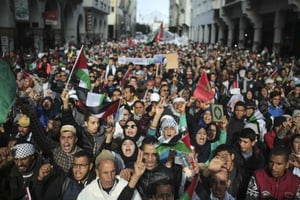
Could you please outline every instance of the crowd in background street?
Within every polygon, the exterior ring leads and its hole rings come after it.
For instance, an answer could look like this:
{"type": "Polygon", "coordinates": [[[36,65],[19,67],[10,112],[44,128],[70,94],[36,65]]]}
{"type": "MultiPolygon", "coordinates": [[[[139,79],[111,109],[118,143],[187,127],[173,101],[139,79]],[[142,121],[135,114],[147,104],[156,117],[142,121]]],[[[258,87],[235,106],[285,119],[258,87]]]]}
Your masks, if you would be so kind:
{"type": "MultiPolygon", "coordinates": [[[[73,46],[60,47],[42,52],[35,51],[25,52],[13,51],[1,58],[8,63],[16,79],[16,101],[7,116],[7,120],[0,126],[0,199],[133,199],[249,199],[300,199],[300,60],[296,57],[281,57],[269,51],[266,47],[257,51],[213,45],[200,44],[192,41],[187,45],[156,43],[149,45],[138,43],[130,46],[125,42],[98,42],[83,46],[83,51],[87,61],[88,73],[85,78],[91,85],[89,92],[103,95],[103,104],[119,101],[118,111],[105,118],[99,118],[87,109],[86,102],[82,102],[79,93],[80,81],[72,70],[80,49],[73,46]],[[119,64],[120,58],[152,58],[156,55],[162,55],[176,53],[178,57],[178,65],[174,66],[152,63],[145,65],[130,63],[119,64]],[[199,98],[195,93],[204,75],[209,79],[202,94],[213,94],[212,98],[199,98]],[[213,105],[222,105],[221,119],[217,120],[213,105]],[[183,140],[188,136],[191,146],[183,140]],[[183,143],[186,148],[179,148],[183,143]]],[[[5,87],[5,82],[1,82],[1,87],[5,87]]]]}

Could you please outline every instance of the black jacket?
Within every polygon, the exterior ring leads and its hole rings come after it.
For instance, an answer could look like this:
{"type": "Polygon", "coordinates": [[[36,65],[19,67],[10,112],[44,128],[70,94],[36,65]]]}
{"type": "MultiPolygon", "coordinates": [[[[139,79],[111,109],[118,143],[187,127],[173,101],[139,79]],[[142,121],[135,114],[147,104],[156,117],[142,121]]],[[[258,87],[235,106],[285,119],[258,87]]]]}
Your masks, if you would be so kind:
{"type": "Polygon", "coordinates": [[[154,169],[150,171],[151,170],[146,170],[139,180],[139,181],[136,187],[141,195],[143,200],[153,199],[152,198],[152,194],[154,193],[155,185],[161,181],[165,180],[171,182],[169,183],[173,183],[174,177],[172,172],[171,169],[170,169],[166,167],[162,164],[158,164],[158,166],[154,169]]]}
{"type": "Polygon", "coordinates": [[[47,200],[75,200],[82,189],[96,177],[95,171],[94,170],[90,171],[90,173],[85,185],[82,184],[75,180],[71,169],[70,172],[66,173],[63,170],[56,166],[54,166],[53,171],[46,177],[41,181],[36,180],[33,185],[34,191],[34,195],[36,199],[47,200]]]}
{"type": "Polygon", "coordinates": [[[245,197],[244,195],[246,194],[248,186],[250,179],[253,174],[255,170],[260,169],[265,167],[265,159],[261,150],[257,148],[254,145],[253,149],[253,153],[251,157],[247,159],[244,158],[237,145],[234,148],[235,157],[237,165],[239,165],[239,166],[242,170],[243,168],[242,181],[239,187],[240,187],[239,192],[240,199],[244,199],[245,197]]]}
{"type": "MultiPolygon", "coordinates": [[[[26,187],[28,187],[31,195],[35,192],[33,186],[34,182],[37,178],[42,161],[40,157],[36,156],[35,162],[33,163],[33,167],[30,174],[33,174],[27,178],[23,178],[22,174],[17,170],[17,168],[13,162],[7,165],[7,167],[0,169],[0,173],[1,177],[0,182],[1,187],[0,190],[0,199],[3,200],[16,200],[21,199],[26,195],[25,190],[26,187]]],[[[39,200],[33,196],[32,197],[33,200],[39,200]]]]}
{"type": "Polygon", "coordinates": [[[104,128],[100,126],[100,130],[94,135],[90,134],[85,127],[76,123],[74,117],[73,117],[71,109],[63,109],[62,112],[63,121],[61,122],[64,124],[71,124],[75,126],[77,131],[78,143],[77,141],[78,146],[89,152],[93,154],[94,157],[96,157],[103,147],[103,144],[105,139],[104,128]]]}

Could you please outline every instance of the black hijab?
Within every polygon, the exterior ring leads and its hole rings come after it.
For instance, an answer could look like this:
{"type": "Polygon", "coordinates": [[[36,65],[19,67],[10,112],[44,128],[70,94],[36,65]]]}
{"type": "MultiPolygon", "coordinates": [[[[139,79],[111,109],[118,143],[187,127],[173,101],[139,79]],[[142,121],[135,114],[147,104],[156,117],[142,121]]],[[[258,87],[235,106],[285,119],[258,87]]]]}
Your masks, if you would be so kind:
{"type": "Polygon", "coordinates": [[[139,149],[134,139],[130,137],[126,136],[125,137],[121,142],[121,144],[120,148],[119,153],[124,162],[125,166],[125,168],[129,168],[133,169],[134,168],[134,164],[137,158],[139,149]],[[125,156],[122,150],[122,144],[127,140],[128,140],[132,141],[135,147],[133,155],[129,157],[125,156]]]}

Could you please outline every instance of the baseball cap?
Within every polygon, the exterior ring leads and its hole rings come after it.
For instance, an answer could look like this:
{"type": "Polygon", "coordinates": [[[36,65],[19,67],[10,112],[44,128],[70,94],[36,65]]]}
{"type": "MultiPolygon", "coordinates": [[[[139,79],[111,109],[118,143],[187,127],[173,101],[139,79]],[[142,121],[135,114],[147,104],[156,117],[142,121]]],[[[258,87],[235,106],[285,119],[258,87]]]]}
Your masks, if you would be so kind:
{"type": "Polygon", "coordinates": [[[60,134],[61,133],[69,131],[76,134],[76,130],[74,126],[72,125],[63,125],[60,130],[60,134]]]}
{"type": "Polygon", "coordinates": [[[24,115],[20,116],[20,117],[17,124],[22,127],[28,127],[30,124],[30,118],[28,116],[24,115]]]}

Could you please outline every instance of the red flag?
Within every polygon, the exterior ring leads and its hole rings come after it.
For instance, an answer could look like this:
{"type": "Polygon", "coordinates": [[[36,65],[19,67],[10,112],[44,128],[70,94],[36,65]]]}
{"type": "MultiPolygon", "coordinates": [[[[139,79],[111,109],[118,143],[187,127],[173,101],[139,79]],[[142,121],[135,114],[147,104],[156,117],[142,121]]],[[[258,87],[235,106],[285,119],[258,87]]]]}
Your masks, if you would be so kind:
{"type": "Polygon", "coordinates": [[[129,47],[133,47],[134,45],[133,37],[130,37],[129,40],[129,47]]]}
{"type": "Polygon", "coordinates": [[[163,21],[160,26],[160,31],[159,40],[162,41],[164,36],[163,21]]]}
{"type": "Polygon", "coordinates": [[[239,85],[237,80],[235,80],[232,84],[232,88],[239,88],[239,85]]]}
{"type": "Polygon", "coordinates": [[[184,144],[191,150],[192,150],[191,146],[190,137],[189,133],[187,133],[181,138],[183,139],[181,139],[184,144]]]}
{"type": "Polygon", "coordinates": [[[158,42],[159,40],[159,35],[157,30],[155,37],[154,38],[154,42],[158,42]]]}
{"type": "Polygon", "coordinates": [[[196,98],[202,101],[209,101],[213,99],[214,98],[214,94],[213,90],[212,90],[205,71],[203,71],[198,83],[198,84],[193,94],[196,98]]]}

